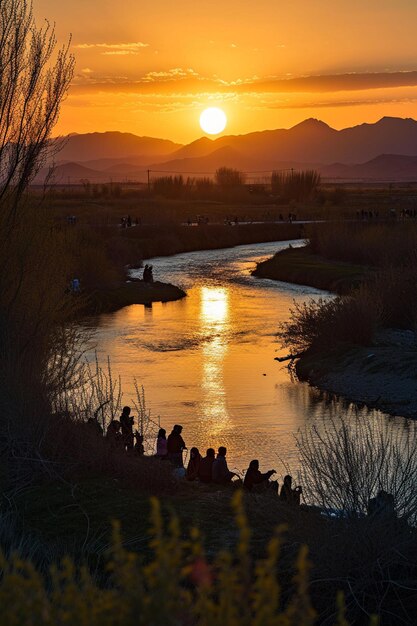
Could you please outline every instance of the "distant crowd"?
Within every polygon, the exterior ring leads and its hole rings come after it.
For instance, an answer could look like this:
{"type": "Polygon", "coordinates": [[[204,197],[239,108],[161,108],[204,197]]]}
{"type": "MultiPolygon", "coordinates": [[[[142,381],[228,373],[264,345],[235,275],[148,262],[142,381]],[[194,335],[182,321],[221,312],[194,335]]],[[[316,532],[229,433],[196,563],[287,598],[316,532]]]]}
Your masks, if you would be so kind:
{"type": "MultiPolygon", "coordinates": [[[[188,481],[197,481],[203,484],[210,484],[225,485],[242,480],[237,473],[229,470],[226,457],[228,452],[225,446],[218,447],[217,455],[213,448],[207,448],[204,458],[200,453],[197,447],[191,447],[187,467],[184,468],[184,452],[189,452],[181,433],[184,428],[180,425],[175,425],[167,438],[166,429],[160,428],[156,442],[156,458],[171,464],[177,476],[182,476],[188,481]]],[[[109,425],[105,436],[112,449],[118,449],[140,456],[144,454],[143,435],[133,430],[134,420],[129,406],[124,406],[120,418],[112,420],[109,425]]],[[[270,479],[277,473],[274,469],[262,473],[259,468],[259,463],[258,459],[252,459],[244,475],[243,486],[246,490],[260,492],[269,490],[278,494],[279,488],[278,481],[270,479]]],[[[292,504],[299,505],[302,492],[301,486],[293,488],[291,475],[286,475],[278,497],[283,501],[292,504]]],[[[88,423],[97,430],[97,434],[103,435],[103,430],[95,417],[91,418],[88,423]]]]}

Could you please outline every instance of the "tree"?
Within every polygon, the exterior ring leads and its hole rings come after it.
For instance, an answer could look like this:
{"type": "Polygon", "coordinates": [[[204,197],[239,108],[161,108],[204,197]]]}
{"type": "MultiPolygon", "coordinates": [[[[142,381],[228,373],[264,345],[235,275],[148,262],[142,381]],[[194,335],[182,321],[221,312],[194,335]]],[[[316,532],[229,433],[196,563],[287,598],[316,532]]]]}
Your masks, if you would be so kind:
{"type": "Polygon", "coordinates": [[[1,434],[16,441],[16,432],[21,437],[28,437],[27,425],[32,417],[32,425],[37,425],[36,419],[48,406],[48,395],[58,369],[51,373],[50,364],[59,361],[64,371],[71,367],[69,356],[72,352],[66,325],[69,313],[65,288],[67,282],[65,252],[68,236],[57,228],[44,208],[26,193],[31,182],[60,146],[60,142],[51,138],[51,132],[58,118],[61,103],[66,93],[73,74],[74,60],[69,53],[69,43],[58,49],[54,29],[47,21],[43,27],[36,26],[31,5],[27,0],[0,0],[0,398],[1,434]],[[62,358],[57,360],[58,352],[62,358]]]}
{"type": "Polygon", "coordinates": [[[58,143],[50,141],[51,132],[58,118],[61,103],[66,93],[73,75],[74,59],[69,53],[69,44],[59,49],[54,57],[57,45],[54,28],[47,21],[43,27],[38,28],[35,22],[31,3],[26,0],[1,0],[0,5],[0,207],[3,212],[6,205],[10,218],[14,217],[18,208],[18,203],[29,184],[46,162],[48,155],[58,147],[58,143]]]}

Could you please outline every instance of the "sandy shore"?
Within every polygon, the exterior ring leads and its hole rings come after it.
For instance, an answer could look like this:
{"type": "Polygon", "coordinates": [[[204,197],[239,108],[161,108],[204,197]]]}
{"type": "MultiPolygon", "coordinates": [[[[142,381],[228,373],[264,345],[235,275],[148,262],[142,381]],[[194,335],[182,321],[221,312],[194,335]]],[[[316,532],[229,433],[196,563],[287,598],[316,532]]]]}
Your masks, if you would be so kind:
{"type": "Polygon", "coordinates": [[[344,397],[350,400],[376,408],[393,415],[417,418],[417,338],[412,331],[390,329],[381,331],[376,338],[373,346],[344,348],[326,355],[308,355],[300,358],[296,365],[298,377],[321,389],[344,397]]]}

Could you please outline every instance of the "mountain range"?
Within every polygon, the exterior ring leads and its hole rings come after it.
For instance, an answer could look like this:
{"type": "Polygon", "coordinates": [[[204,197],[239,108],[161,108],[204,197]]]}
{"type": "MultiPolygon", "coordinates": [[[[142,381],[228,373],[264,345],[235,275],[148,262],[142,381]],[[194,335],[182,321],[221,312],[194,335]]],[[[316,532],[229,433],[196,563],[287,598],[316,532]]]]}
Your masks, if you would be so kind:
{"type": "Polygon", "coordinates": [[[210,176],[221,166],[233,167],[248,172],[249,177],[260,177],[275,169],[297,169],[314,168],[319,170],[324,178],[348,180],[412,181],[417,179],[417,121],[409,119],[385,117],[373,124],[363,124],[337,131],[320,120],[310,118],[289,129],[268,130],[241,135],[224,136],[214,139],[203,137],[187,145],[178,144],[168,140],[138,136],[128,133],[112,132],[69,135],[66,139],[58,157],[54,178],[56,183],[78,183],[84,178],[91,182],[128,181],[145,181],[149,169],[152,177],[167,174],[182,173],[186,176],[210,176]]]}

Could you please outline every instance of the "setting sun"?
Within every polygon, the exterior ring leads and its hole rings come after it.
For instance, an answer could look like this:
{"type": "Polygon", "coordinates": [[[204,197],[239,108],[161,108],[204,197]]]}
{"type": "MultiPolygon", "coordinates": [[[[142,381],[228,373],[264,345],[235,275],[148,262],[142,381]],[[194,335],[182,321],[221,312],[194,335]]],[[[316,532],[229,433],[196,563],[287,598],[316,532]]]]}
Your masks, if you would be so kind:
{"type": "Polygon", "coordinates": [[[206,109],[201,113],[200,118],[200,124],[201,128],[205,133],[210,134],[218,134],[222,132],[225,128],[227,123],[227,119],[226,115],[223,110],[217,107],[211,107],[206,109]]]}

